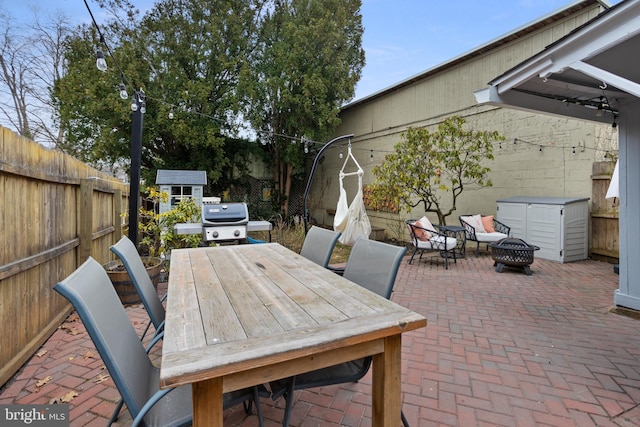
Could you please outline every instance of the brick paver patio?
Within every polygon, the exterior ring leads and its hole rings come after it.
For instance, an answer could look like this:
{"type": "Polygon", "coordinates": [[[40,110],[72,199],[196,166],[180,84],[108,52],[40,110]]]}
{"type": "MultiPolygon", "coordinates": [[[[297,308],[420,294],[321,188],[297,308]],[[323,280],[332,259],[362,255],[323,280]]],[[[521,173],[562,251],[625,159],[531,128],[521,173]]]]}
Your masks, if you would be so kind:
{"type": "MultiPolygon", "coordinates": [[[[412,426],[640,426],[640,337],[637,320],[611,311],[617,279],[610,264],[588,261],[563,264],[536,259],[532,266],[533,276],[508,268],[497,274],[489,257],[482,253],[477,259],[473,253],[445,270],[441,260],[401,264],[392,300],[428,317],[427,328],[403,335],[403,410],[412,426]]],[[[81,323],[73,315],[42,347],[43,352],[33,357],[0,392],[0,403],[43,403],[70,397],[71,426],[105,425],[119,396],[81,323]]],[[[371,422],[371,375],[358,383],[296,392],[291,426],[369,426],[371,422]]],[[[262,400],[267,426],[281,425],[283,401],[262,400]]],[[[248,416],[238,407],[225,412],[225,424],[231,426],[256,426],[256,415],[248,416]]],[[[127,311],[134,325],[141,330],[147,321],[143,306],[128,306],[127,311]]],[[[130,425],[131,419],[124,409],[116,425],[130,425]]]]}

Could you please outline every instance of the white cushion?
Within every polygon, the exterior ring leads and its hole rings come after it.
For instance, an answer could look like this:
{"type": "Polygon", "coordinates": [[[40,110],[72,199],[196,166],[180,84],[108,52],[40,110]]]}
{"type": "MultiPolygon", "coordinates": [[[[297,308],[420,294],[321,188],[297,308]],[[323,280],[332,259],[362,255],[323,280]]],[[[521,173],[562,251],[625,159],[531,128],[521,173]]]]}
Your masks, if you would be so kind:
{"type": "Polygon", "coordinates": [[[488,233],[481,233],[477,232],[475,233],[477,241],[482,242],[496,242],[504,238],[508,237],[506,234],[498,232],[488,233]]]}
{"type": "Polygon", "coordinates": [[[476,215],[465,216],[461,216],[461,219],[471,226],[474,227],[476,234],[479,233],[485,233],[486,231],[482,222],[481,216],[480,214],[476,214],[476,215]]]}
{"type": "Polygon", "coordinates": [[[422,225],[422,227],[428,230],[432,231],[436,231],[429,219],[425,216],[422,217],[422,218],[418,220],[422,225]]]}
{"type": "Polygon", "coordinates": [[[444,237],[437,235],[430,238],[429,240],[425,241],[418,240],[418,249],[435,249],[444,250],[444,246],[446,245],[446,249],[450,250],[456,247],[457,243],[456,238],[452,237],[446,237],[446,243],[443,241],[444,237]]]}

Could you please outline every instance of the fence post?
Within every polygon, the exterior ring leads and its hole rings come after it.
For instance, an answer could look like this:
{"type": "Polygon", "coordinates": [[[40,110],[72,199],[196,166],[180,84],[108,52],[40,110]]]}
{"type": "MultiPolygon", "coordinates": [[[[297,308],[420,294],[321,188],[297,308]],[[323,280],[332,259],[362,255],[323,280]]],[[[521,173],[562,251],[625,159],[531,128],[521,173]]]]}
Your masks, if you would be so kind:
{"type": "Polygon", "coordinates": [[[117,243],[123,235],[122,229],[123,231],[121,212],[122,214],[122,190],[116,189],[113,194],[113,208],[114,212],[113,213],[115,232],[114,232],[112,244],[117,243]]]}
{"type": "Polygon", "coordinates": [[[93,201],[94,181],[90,179],[81,179],[80,184],[80,199],[78,205],[78,230],[79,244],[77,252],[77,266],[81,265],[92,253],[93,214],[93,201]]]}

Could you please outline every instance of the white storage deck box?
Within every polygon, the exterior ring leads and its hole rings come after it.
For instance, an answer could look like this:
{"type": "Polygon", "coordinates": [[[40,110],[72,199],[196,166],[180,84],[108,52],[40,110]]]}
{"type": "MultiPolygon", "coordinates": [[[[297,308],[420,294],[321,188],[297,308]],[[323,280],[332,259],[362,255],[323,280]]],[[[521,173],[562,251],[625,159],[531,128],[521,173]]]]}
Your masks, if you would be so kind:
{"type": "Polygon", "coordinates": [[[529,244],[539,246],[540,250],[535,252],[535,257],[562,262],[568,262],[588,259],[588,227],[589,213],[588,198],[533,197],[519,196],[497,200],[497,219],[511,228],[511,236],[522,239],[529,244]]]}

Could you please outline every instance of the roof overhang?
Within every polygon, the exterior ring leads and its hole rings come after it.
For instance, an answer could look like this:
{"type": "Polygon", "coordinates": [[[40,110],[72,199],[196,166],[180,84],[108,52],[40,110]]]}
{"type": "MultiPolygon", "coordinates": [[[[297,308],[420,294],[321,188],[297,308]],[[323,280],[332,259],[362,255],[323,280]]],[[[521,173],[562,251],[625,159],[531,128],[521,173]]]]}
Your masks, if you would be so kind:
{"type": "Polygon", "coordinates": [[[538,54],[488,83],[488,87],[475,92],[477,103],[505,106],[607,123],[611,124],[620,111],[620,106],[632,98],[640,98],[640,10],[640,0],[627,0],[607,10],[592,20],[546,48],[538,54]]]}

